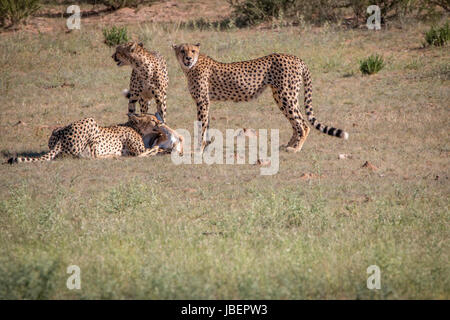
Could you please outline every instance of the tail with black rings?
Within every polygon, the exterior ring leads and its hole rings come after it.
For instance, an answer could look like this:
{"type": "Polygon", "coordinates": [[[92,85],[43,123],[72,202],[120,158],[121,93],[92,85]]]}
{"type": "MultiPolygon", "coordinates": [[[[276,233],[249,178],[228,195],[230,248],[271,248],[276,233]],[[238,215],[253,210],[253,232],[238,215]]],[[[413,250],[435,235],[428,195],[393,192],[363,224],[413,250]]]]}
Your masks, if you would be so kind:
{"type": "Polygon", "coordinates": [[[306,64],[302,60],[303,68],[303,75],[302,73],[304,84],[304,101],[307,118],[313,127],[322,132],[329,135],[347,140],[349,136],[349,134],[343,130],[333,127],[322,124],[318,121],[314,115],[312,107],[312,84],[311,75],[309,69],[306,64]]]}

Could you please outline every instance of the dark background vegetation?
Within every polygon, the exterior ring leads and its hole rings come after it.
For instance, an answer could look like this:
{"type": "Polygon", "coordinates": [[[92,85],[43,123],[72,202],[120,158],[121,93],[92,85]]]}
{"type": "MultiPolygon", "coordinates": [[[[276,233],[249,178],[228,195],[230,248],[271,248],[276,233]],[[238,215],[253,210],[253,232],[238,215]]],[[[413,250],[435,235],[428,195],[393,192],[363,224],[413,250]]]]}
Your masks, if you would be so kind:
{"type": "MultiPolygon", "coordinates": [[[[424,19],[432,18],[450,11],[450,0],[226,0],[232,8],[232,15],[227,21],[232,20],[233,24],[239,27],[254,25],[263,22],[274,20],[295,24],[306,22],[320,25],[326,22],[333,23],[340,23],[352,26],[357,26],[364,24],[368,15],[366,10],[369,5],[379,5],[381,12],[382,22],[393,18],[414,17],[424,19]]],[[[96,6],[101,6],[111,11],[126,7],[133,8],[140,8],[144,6],[149,6],[157,2],[163,2],[156,0],[81,0],[77,1],[59,0],[0,0],[0,21],[3,26],[10,26],[25,21],[30,16],[36,13],[41,7],[56,5],[85,4],[96,6]]]]}

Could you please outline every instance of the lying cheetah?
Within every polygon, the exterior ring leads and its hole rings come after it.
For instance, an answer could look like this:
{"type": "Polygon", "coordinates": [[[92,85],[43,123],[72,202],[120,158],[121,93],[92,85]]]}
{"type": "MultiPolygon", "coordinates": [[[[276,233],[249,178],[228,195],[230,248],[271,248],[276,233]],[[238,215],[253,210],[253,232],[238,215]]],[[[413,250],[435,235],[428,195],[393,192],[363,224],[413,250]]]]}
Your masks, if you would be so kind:
{"type": "Polygon", "coordinates": [[[132,71],[129,90],[124,91],[125,96],[129,99],[128,109],[129,113],[135,113],[135,104],[139,99],[140,109],[141,113],[147,113],[150,100],[154,98],[157,105],[157,115],[164,123],[166,115],[166,93],[168,85],[168,75],[166,61],[158,52],[149,52],[143,47],[142,43],[128,42],[128,43],[117,46],[116,50],[112,57],[118,66],[131,65],[133,70],[132,71]]]}
{"type": "Polygon", "coordinates": [[[182,44],[173,46],[176,57],[187,78],[189,90],[197,105],[197,119],[202,122],[201,141],[200,153],[206,145],[205,134],[209,124],[209,109],[210,101],[221,100],[231,100],[235,102],[248,101],[255,98],[261,94],[267,86],[271,87],[274,99],[283,113],[290,122],[293,129],[293,134],[289,142],[286,146],[288,152],[296,152],[300,151],[310,131],[309,127],[299,111],[298,98],[301,85],[304,84],[304,99],[307,118],[312,125],[321,132],[344,139],[348,139],[348,132],[321,124],[314,116],[312,108],[312,88],[310,71],[304,62],[296,56],[284,54],[274,54],[248,61],[229,63],[218,62],[207,56],[200,53],[200,44],[182,44]]]}
{"type": "Polygon", "coordinates": [[[88,118],[74,122],[64,127],[58,128],[53,131],[48,143],[50,151],[39,157],[14,157],[9,159],[7,163],[46,161],[50,161],[60,154],[68,154],[78,157],[82,156],[88,148],[93,158],[103,158],[126,155],[139,156],[148,156],[158,153],[158,148],[148,149],[145,148],[141,134],[148,134],[152,132],[134,115],[130,115],[129,120],[126,124],[107,127],[100,127],[93,118],[88,118]]]}

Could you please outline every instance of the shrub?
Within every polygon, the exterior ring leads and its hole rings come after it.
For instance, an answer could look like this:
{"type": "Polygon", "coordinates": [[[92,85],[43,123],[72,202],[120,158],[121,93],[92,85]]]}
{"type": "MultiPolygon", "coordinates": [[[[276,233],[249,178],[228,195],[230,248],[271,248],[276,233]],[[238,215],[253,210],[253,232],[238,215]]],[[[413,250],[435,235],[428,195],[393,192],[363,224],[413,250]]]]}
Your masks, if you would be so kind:
{"type": "Polygon", "coordinates": [[[450,1],[448,0],[424,0],[425,3],[431,5],[436,5],[442,8],[446,11],[449,12],[450,10],[450,1]]]}
{"type": "Polygon", "coordinates": [[[408,14],[419,8],[420,4],[418,0],[348,0],[348,4],[344,5],[350,7],[352,10],[357,23],[360,24],[365,24],[368,16],[367,9],[370,5],[376,5],[380,8],[380,12],[381,22],[384,23],[388,19],[408,14]]]}
{"type": "Polygon", "coordinates": [[[282,11],[284,11],[288,5],[292,5],[295,1],[291,0],[246,0],[242,1],[236,0],[228,0],[228,1],[233,9],[233,13],[243,25],[252,25],[257,23],[269,19],[267,18],[279,17],[282,11]]]}
{"type": "Polygon", "coordinates": [[[126,7],[136,7],[140,5],[149,4],[150,4],[156,1],[154,0],[101,0],[97,2],[99,2],[114,10],[115,10],[126,7]]]}
{"type": "Polygon", "coordinates": [[[439,28],[437,27],[433,27],[428,31],[425,34],[425,39],[428,45],[440,46],[444,46],[448,41],[450,37],[450,30],[449,25],[447,22],[445,25],[439,28]]]}
{"type": "Polygon", "coordinates": [[[40,7],[39,0],[0,0],[0,25],[6,25],[7,21],[12,25],[14,25],[25,20],[29,16],[36,12],[40,7]]]}
{"type": "Polygon", "coordinates": [[[58,283],[57,276],[60,271],[59,266],[59,261],[43,253],[43,257],[38,258],[30,257],[28,261],[13,261],[16,259],[9,259],[3,256],[0,261],[0,299],[29,299],[33,300],[40,299],[50,299],[58,283]]]}
{"type": "Polygon", "coordinates": [[[125,27],[117,27],[113,26],[112,28],[108,29],[103,29],[103,34],[105,38],[105,43],[109,46],[115,46],[119,44],[124,43],[128,41],[127,28],[125,27]]]}
{"type": "Polygon", "coordinates": [[[311,22],[323,22],[324,20],[335,21],[337,16],[337,7],[334,0],[227,0],[230,4],[233,10],[233,17],[235,20],[237,26],[242,26],[253,25],[260,22],[283,17],[288,19],[297,18],[301,16],[311,22]]]}
{"type": "Polygon", "coordinates": [[[377,54],[376,55],[372,55],[364,60],[360,60],[360,71],[364,74],[374,74],[380,71],[384,66],[384,62],[382,57],[377,54]]]}
{"type": "Polygon", "coordinates": [[[380,7],[381,22],[414,13],[417,14],[423,10],[428,10],[433,7],[440,6],[448,11],[449,4],[449,0],[227,0],[230,4],[233,10],[232,18],[235,20],[238,27],[252,25],[268,20],[285,18],[294,22],[298,22],[304,19],[307,22],[318,24],[325,22],[336,22],[343,19],[351,21],[356,25],[365,24],[368,16],[367,9],[369,5],[376,5],[380,7]]]}

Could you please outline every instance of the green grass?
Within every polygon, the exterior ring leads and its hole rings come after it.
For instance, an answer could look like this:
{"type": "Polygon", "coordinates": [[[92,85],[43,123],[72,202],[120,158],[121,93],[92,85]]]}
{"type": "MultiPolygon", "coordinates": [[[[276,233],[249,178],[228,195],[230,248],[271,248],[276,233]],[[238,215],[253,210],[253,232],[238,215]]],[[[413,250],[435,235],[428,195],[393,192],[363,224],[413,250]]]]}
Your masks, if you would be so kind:
{"type": "Polygon", "coordinates": [[[361,60],[360,61],[360,70],[363,74],[367,74],[369,75],[377,73],[384,67],[384,61],[383,59],[380,55],[376,54],[372,55],[365,59],[361,60]]]}
{"type": "MultiPolygon", "coordinates": [[[[310,67],[313,78],[313,103],[317,118],[325,123],[346,129],[351,134],[348,142],[312,131],[301,152],[296,154],[280,152],[280,171],[275,176],[261,176],[257,165],[174,165],[168,156],[111,160],[63,159],[48,163],[0,167],[0,298],[58,299],[105,298],[179,299],[183,298],[270,299],[450,299],[449,267],[449,164],[448,54],[436,48],[417,51],[417,40],[427,27],[422,25],[371,33],[361,30],[314,29],[307,33],[297,28],[282,28],[278,30],[187,30],[174,25],[144,25],[128,26],[129,33],[151,50],[158,50],[167,60],[170,79],[167,122],[171,127],[188,129],[192,135],[196,109],[170,44],[183,42],[202,43],[202,51],[219,60],[227,62],[253,58],[274,52],[290,53],[300,56],[310,67]],[[358,72],[357,58],[375,50],[389,59],[389,65],[375,77],[363,77],[358,72]],[[67,267],[76,264],[81,268],[81,291],[66,289],[67,267]],[[367,267],[374,264],[381,268],[381,290],[367,290],[367,267]],[[360,166],[367,160],[379,168],[374,172],[360,166]],[[301,177],[306,172],[318,177],[307,181],[301,177]],[[338,160],[339,153],[352,154],[350,159],[338,160]]],[[[126,120],[127,102],[120,93],[129,83],[130,67],[118,68],[110,57],[114,50],[104,45],[101,27],[83,29],[79,32],[34,35],[23,33],[1,35],[0,43],[0,147],[3,162],[12,154],[45,152],[51,126],[65,124],[83,117],[92,116],[105,126],[126,120]]],[[[258,100],[240,104],[225,102],[211,104],[212,127],[223,131],[227,128],[279,128],[281,144],[288,141],[292,130],[267,91],[258,100]]]]}
{"type": "Polygon", "coordinates": [[[103,33],[105,40],[104,42],[109,46],[115,46],[120,44],[125,43],[129,40],[126,27],[118,27],[114,26],[112,27],[103,29],[103,33]]]}
{"type": "Polygon", "coordinates": [[[9,25],[14,25],[19,23],[23,21],[38,10],[40,6],[39,0],[0,0],[0,26],[9,23],[9,25]]]}
{"type": "Polygon", "coordinates": [[[450,26],[448,22],[446,24],[440,27],[433,27],[425,33],[425,39],[428,45],[439,46],[444,46],[450,39],[450,26]]]}

